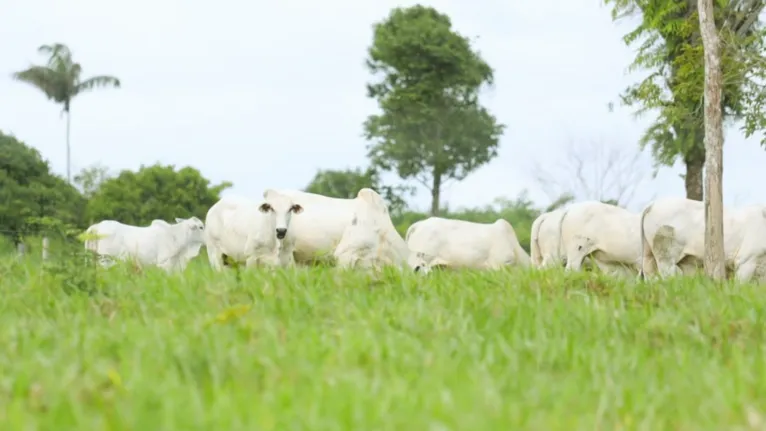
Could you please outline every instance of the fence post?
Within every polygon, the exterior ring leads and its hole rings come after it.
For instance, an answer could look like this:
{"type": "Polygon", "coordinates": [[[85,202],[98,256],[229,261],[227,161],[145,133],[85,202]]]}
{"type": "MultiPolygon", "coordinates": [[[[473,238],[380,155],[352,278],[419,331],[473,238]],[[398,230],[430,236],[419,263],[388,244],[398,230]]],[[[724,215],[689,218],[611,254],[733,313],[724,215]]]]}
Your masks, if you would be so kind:
{"type": "Polygon", "coordinates": [[[42,260],[44,261],[48,260],[49,254],[49,239],[46,235],[42,240],[42,260]]]}
{"type": "Polygon", "coordinates": [[[23,242],[19,242],[17,245],[17,250],[19,257],[23,257],[25,253],[25,245],[23,242]]]}

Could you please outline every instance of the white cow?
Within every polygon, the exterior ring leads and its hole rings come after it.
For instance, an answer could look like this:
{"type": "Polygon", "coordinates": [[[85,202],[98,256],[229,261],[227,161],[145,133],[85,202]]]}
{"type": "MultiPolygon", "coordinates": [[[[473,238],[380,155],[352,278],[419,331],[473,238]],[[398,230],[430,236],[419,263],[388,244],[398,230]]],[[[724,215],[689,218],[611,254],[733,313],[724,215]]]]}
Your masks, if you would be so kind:
{"type": "Polygon", "coordinates": [[[530,251],[532,264],[537,267],[546,267],[564,264],[566,256],[562,248],[560,230],[559,232],[561,218],[565,211],[562,209],[557,209],[540,215],[533,223],[531,228],[530,251]]]}
{"type": "MultiPolygon", "coordinates": [[[[705,248],[704,241],[705,218],[704,203],[684,198],[661,198],[647,206],[641,214],[641,235],[643,251],[643,268],[645,276],[650,277],[658,272],[661,277],[682,273],[689,274],[702,266],[705,248]]],[[[724,209],[723,229],[724,233],[724,249],[727,269],[734,272],[739,282],[761,277],[763,269],[766,265],[766,207],[761,205],[751,205],[733,209],[724,209]]]]}
{"type": "Polygon", "coordinates": [[[296,261],[302,263],[309,263],[315,259],[331,255],[340,242],[346,228],[350,225],[354,215],[355,207],[355,199],[332,198],[317,194],[281,188],[278,192],[291,198],[296,202],[300,202],[305,211],[291,223],[291,230],[295,238],[295,245],[294,256],[296,261]]]}
{"type": "Polygon", "coordinates": [[[368,188],[363,188],[358,193],[356,198],[352,200],[354,204],[354,209],[351,222],[344,230],[341,240],[333,253],[339,268],[379,268],[385,266],[392,266],[427,273],[428,269],[423,260],[415,253],[411,252],[407,245],[396,230],[391,220],[386,203],[378,193],[368,188]]]}
{"type": "Polygon", "coordinates": [[[530,266],[530,258],[520,245],[512,225],[505,220],[499,219],[493,223],[479,223],[435,217],[431,217],[412,224],[406,234],[406,242],[410,249],[425,258],[429,266],[443,266],[460,268],[497,269],[505,265],[530,266]]]}
{"type": "Polygon", "coordinates": [[[247,268],[260,263],[272,266],[288,266],[294,264],[293,251],[295,237],[292,232],[291,223],[293,214],[301,214],[303,207],[296,203],[292,199],[273,190],[269,189],[264,192],[262,201],[258,202],[242,197],[228,196],[221,199],[209,209],[206,217],[207,231],[207,250],[210,263],[215,270],[223,270],[223,255],[229,256],[234,260],[240,262],[245,261],[247,268]]]}
{"type": "Polygon", "coordinates": [[[191,259],[196,257],[205,241],[204,223],[195,216],[188,219],[176,218],[174,225],[161,220],[155,220],[148,226],[134,226],[125,224],[112,220],[105,220],[90,226],[86,231],[85,248],[103,257],[110,257],[122,260],[132,259],[140,265],[155,265],[167,271],[178,269],[183,270],[191,259]]]}
{"type": "Polygon", "coordinates": [[[640,214],[635,214],[625,209],[598,201],[586,201],[573,204],[563,212],[560,222],[561,239],[566,258],[566,270],[580,270],[585,258],[590,256],[598,267],[607,273],[627,275],[638,275],[640,269],[641,255],[640,228],[640,214]]]}

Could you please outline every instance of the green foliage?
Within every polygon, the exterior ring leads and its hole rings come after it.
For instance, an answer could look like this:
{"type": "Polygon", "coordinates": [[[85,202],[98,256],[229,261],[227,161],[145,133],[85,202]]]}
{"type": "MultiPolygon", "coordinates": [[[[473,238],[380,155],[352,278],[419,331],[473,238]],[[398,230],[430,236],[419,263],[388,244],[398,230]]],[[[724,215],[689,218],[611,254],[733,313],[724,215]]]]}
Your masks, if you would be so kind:
{"type": "Polygon", "coordinates": [[[14,79],[27,83],[39,89],[51,100],[63,106],[63,110],[68,113],[70,109],[71,99],[80,94],[101,87],[110,87],[119,88],[121,84],[116,77],[105,75],[94,76],[86,79],[81,78],[82,69],[81,65],[73,60],[72,53],[66,45],[57,43],[53,45],[43,45],[38,48],[39,53],[48,56],[47,64],[43,66],[33,66],[13,74],[14,79]]]}
{"type": "Polygon", "coordinates": [[[380,77],[379,81],[368,85],[368,96],[376,99],[382,113],[370,116],[364,125],[366,139],[373,141],[367,148],[374,167],[394,171],[403,179],[415,178],[432,191],[432,214],[438,210],[440,188],[445,179],[463,179],[474,170],[496,156],[499,139],[505,127],[477,102],[481,85],[492,83],[493,71],[477,52],[473,51],[469,40],[452,30],[449,18],[432,8],[418,5],[408,8],[394,8],[386,20],[375,25],[373,42],[368,53],[367,66],[372,73],[380,77]]]}
{"type": "Polygon", "coordinates": [[[187,166],[177,171],[172,165],[155,164],[151,166],[143,166],[136,172],[125,170],[115,177],[104,180],[88,203],[87,215],[90,222],[107,219],[113,219],[127,224],[138,225],[146,225],[155,219],[172,220],[177,217],[187,217],[196,216],[203,220],[208,210],[220,197],[220,193],[232,185],[229,181],[218,185],[211,185],[209,180],[205,179],[198,170],[187,166]]]}
{"type": "MultiPolygon", "coordinates": [[[[697,3],[684,0],[604,0],[604,4],[612,5],[612,15],[615,20],[628,16],[640,15],[641,23],[624,37],[625,44],[637,47],[637,54],[631,66],[631,70],[646,70],[651,72],[644,80],[627,88],[621,96],[622,104],[635,108],[637,114],[654,113],[658,116],[641,138],[641,147],[650,145],[657,165],[672,166],[677,158],[704,160],[704,108],[703,104],[704,84],[704,59],[697,12],[697,3]]],[[[745,22],[744,17],[755,16],[763,9],[762,1],[758,0],[755,8],[747,11],[738,9],[739,1],[725,1],[716,3],[716,20],[723,40],[722,65],[724,76],[724,92],[723,107],[725,116],[735,120],[743,116],[751,119],[750,135],[756,128],[757,118],[763,114],[754,107],[753,63],[742,60],[744,54],[760,56],[762,40],[757,19],[745,22]]]]}
{"type": "Polygon", "coordinates": [[[319,170],[306,188],[306,192],[315,193],[330,197],[352,199],[356,197],[359,190],[363,188],[370,188],[377,191],[387,201],[391,215],[398,214],[405,210],[407,205],[405,196],[414,194],[413,187],[383,185],[375,168],[369,168],[363,171],[359,168],[342,170],[319,170]]]}
{"type": "Polygon", "coordinates": [[[107,167],[100,164],[95,164],[91,166],[83,169],[82,171],[74,177],[74,184],[77,185],[80,191],[85,197],[89,199],[93,196],[100,186],[102,182],[110,178],[109,170],[107,167]]]}
{"type": "Polygon", "coordinates": [[[81,226],[85,201],[78,191],[61,178],[51,173],[48,162],[43,160],[39,152],[13,137],[0,132],[0,230],[0,234],[9,236],[15,240],[19,239],[23,233],[33,233],[39,231],[39,225],[33,221],[45,218],[54,218],[68,225],[81,226]]]}

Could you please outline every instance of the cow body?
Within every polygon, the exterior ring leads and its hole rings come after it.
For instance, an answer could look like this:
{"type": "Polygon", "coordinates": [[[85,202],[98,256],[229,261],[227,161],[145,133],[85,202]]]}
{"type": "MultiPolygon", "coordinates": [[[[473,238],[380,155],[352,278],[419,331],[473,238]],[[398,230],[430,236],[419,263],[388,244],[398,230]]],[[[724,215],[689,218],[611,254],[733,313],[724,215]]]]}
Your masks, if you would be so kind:
{"type": "MultiPolygon", "coordinates": [[[[643,267],[645,276],[650,277],[658,273],[662,277],[678,274],[690,274],[701,268],[704,257],[705,216],[704,203],[683,198],[664,198],[655,201],[644,209],[641,220],[641,229],[643,267]]],[[[766,251],[766,207],[759,205],[753,205],[732,209],[724,208],[723,220],[725,263],[728,270],[735,272],[737,280],[744,281],[763,277],[762,271],[765,263],[766,251]]]]}
{"type": "Polygon", "coordinates": [[[295,261],[302,263],[308,263],[324,257],[331,256],[343,237],[345,230],[351,223],[355,209],[355,199],[332,198],[317,194],[295,190],[279,189],[279,193],[289,197],[303,206],[304,212],[292,222],[291,229],[295,240],[294,251],[295,261]]]}
{"type": "Polygon", "coordinates": [[[573,204],[563,212],[560,222],[561,241],[566,258],[566,269],[571,270],[578,270],[582,267],[584,258],[589,257],[603,271],[617,275],[638,275],[641,261],[640,216],[620,207],[596,201],[586,201],[573,204]]]}
{"type": "Polygon", "coordinates": [[[408,248],[424,258],[429,266],[442,266],[460,268],[496,269],[506,265],[528,266],[530,262],[529,255],[521,248],[511,224],[502,219],[490,224],[448,219],[437,217],[431,217],[412,224],[405,235],[408,248]]]}
{"type": "Polygon", "coordinates": [[[262,201],[256,201],[241,197],[224,197],[211,207],[206,216],[207,232],[207,248],[210,264],[216,270],[221,270],[224,264],[223,255],[231,257],[234,261],[245,262],[248,267],[259,264],[274,266],[288,266],[294,263],[293,253],[294,243],[294,236],[291,231],[292,214],[301,214],[302,207],[289,198],[272,190],[267,190],[262,201]]]}
{"type": "Polygon", "coordinates": [[[176,270],[183,270],[191,259],[196,257],[205,241],[205,234],[204,225],[196,216],[188,219],[176,218],[176,224],[171,224],[161,220],[155,220],[148,226],[134,226],[125,224],[112,220],[106,220],[93,225],[86,230],[86,234],[97,237],[85,239],[85,248],[103,257],[105,256],[122,260],[133,260],[141,266],[157,266],[167,271],[176,270]]]}
{"type": "Polygon", "coordinates": [[[428,272],[426,265],[416,254],[412,253],[393,225],[386,204],[380,195],[372,189],[362,188],[354,200],[354,208],[351,220],[344,232],[333,254],[339,268],[373,268],[377,269],[386,266],[393,266],[416,271],[428,272]]]}
{"type": "Polygon", "coordinates": [[[534,266],[541,267],[559,266],[565,264],[565,260],[566,256],[562,248],[560,229],[561,218],[564,213],[564,209],[560,209],[542,214],[533,222],[531,229],[530,247],[531,261],[534,266]]]}

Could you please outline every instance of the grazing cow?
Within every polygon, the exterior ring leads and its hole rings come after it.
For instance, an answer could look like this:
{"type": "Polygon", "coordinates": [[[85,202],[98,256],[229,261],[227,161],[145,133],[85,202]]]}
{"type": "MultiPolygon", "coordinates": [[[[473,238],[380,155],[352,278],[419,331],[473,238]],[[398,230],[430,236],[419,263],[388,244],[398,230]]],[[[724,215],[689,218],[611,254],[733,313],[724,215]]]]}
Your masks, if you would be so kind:
{"type": "MultiPolygon", "coordinates": [[[[705,248],[704,240],[705,220],[704,203],[684,198],[662,198],[655,201],[646,207],[641,215],[642,264],[645,277],[649,278],[658,272],[662,278],[681,273],[690,274],[702,267],[705,248]]],[[[766,264],[766,207],[761,205],[752,205],[733,209],[724,209],[723,227],[724,233],[724,248],[727,270],[734,273],[738,281],[745,281],[761,278],[763,269],[766,264]]]]}
{"type": "Polygon", "coordinates": [[[493,223],[479,223],[435,217],[431,217],[414,223],[406,232],[406,241],[410,249],[424,257],[429,266],[441,266],[461,268],[496,269],[506,265],[530,266],[530,258],[520,245],[513,228],[506,220],[500,219],[493,223]]]}
{"type": "Polygon", "coordinates": [[[343,237],[346,227],[350,225],[354,215],[355,207],[355,199],[332,198],[317,194],[295,190],[281,189],[278,192],[291,198],[296,202],[301,202],[305,212],[291,223],[291,229],[295,238],[294,258],[298,263],[309,263],[317,259],[331,256],[343,237]]]}
{"type": "Polygon", "coordinates": [[[390,218],[386,203],[378,193],[368,188],[362,188],[354,200],[354,210],[351,222],[345,229],[341,239],[333,254],[339,268],[379,268],[385,266],[393,266],[409,269],[418,272],[427,273],[428,269],[422,259],[416,254],[411,252],[407,245],[396,230],[390,218]]]}
{"type": "Polygon", "coordinates": [[[224,263],[223,254],[238,262],[245,261],[247,268],[260,263],[272,266],[288,266],[294,264],[293,251],[295,238],[291,228],[292,214],[300,214],[304,208],[296,203],[292,199],[273,190],[269,189],[264,192],[262,202],[257,202],[246,198],[229,196],[221,199],[209,209],[206,217],[207,231],[207,250],[210,263],[215,270],[222,270],[224,263]]]}
{"type": "Polygon", "coordinates": [[[638,275],[641,261],[640,216],[620,207],[596,201],[586,201],[573,204],[563,212],[560,222],[561,241],[565,252],[567,270],[578,270],[582,267],[584,259],[589,256],[598,267],[608,273],[627,275],[638,275]]]}
{"type": "Polygon", "coordinates": [[[176,218],[174,225],[161,220],[155,220],[148,226],[134,226],[125,224],[112,220],[106,220],[90,226],[86,231],[86,235],[97,237],[85,239],[85,248],[103,257],[110,257],[122,260],[133,259],[141,266],[148,265],[157,266],[167,271],[178,269],[183,270],[191,259],[196,257],[205,241],[204,223],[195,216],[188,219],[176,218]]]}
{"type": "Polygon", "coordinates": [[[565,264],[565,255],[564,251],[561,247],[561,236],[559,231],[561,218],[565,211],[561,208],[553,211],[542,214],[533,222],[531,229],[530,247],[531,261],[534,266],[539,267],[546,267],[565,264]]]}

